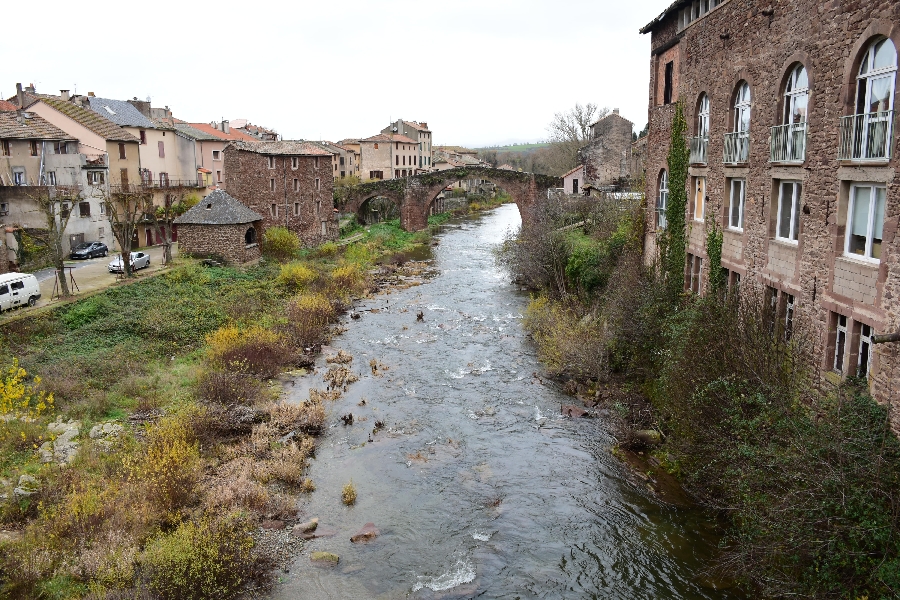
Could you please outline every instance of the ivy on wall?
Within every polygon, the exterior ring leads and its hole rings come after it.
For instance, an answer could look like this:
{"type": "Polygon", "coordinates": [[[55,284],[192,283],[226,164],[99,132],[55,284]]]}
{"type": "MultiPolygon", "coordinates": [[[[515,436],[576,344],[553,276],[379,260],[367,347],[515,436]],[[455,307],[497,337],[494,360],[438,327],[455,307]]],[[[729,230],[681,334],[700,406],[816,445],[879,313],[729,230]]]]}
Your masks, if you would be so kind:
{"type": "Polygon", "coordinates": [[[687,237],[686,228],[687,182],[690,155],[685,135],[687,125],[684,113],[683,100],[676,104],[671,129],[671,138],[667,162],[669,177],[669,192],[666,210],[667,225],[659,239],[661,265],[669,293],[673,299],[683,292],[687,237]]]}

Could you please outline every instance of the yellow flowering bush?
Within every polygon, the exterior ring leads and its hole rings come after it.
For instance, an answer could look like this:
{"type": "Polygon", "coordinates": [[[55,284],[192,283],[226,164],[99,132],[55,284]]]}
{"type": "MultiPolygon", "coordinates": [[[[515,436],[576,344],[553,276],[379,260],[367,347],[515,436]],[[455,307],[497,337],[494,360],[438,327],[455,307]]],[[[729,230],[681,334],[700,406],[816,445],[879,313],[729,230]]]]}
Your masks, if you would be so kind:
{"type": "Polygon", "coordinates": [[[27,383],[27,371],[19,365],[18,359],[13,359],[12,364],[0,370],[0,416],[10,416],[14,418],[29,419],[36,419],[53,408],[53,394],[39,390],[41,381],[40,377],[35,377],[32,384],[27,383]]]}
{"type": "Polygon", "coordinates": [[[294,290],[300,290],[304,289],[317,278],[318,274],[311,268],[300,262],[295,261],[282,265],[280,271],[277,281],[281,284],[294,290]]]}

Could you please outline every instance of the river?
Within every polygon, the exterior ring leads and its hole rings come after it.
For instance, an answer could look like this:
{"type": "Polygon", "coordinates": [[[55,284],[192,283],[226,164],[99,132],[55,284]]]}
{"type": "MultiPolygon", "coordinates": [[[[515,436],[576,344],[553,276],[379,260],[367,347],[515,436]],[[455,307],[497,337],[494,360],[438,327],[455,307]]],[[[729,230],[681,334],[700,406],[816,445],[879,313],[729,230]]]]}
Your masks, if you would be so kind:
{"type": "MultiPolygon", "coordinates": [[[[321,441],[309,473],[318,489],[300,502],[303,518],[318,517],[321,531],[335,535],[311,540],[272,592],[272,599],[473,598],[729,599],[742,597],[734,592],[713,589],[702,574],[718,541],[712,519],[700,510],[668,507],[628,480],[619,461],[609,453],[613,440],[603,420],[560,417],[560,405],[573,401],[541,376],[542,368],[521,324],[528,298],[495,263],[492,252],[507,231],[517,229],[521,220],[516,205],[505,205],[491,212],[450,222],[439,235],[433,258],[440,274],[420,286],[375,296],[356,306],[362,318],[347,321],[347,331],[335,339],[329,353],[342,349],[354,357],[351,368],[361,379],[330,407],[330,428],[321,441]],[[352,544],[348,539],[367,522],[373,522],[381,534],[369,544],[352,544]],[[320,567],[309,562],[310,551],[332,551],[341,557],[337,567],[320,567]],[[359,494],[355,506],[346,507],[340,502],[341,489],[351,478],[359,494]],[[355,424],[345,427],[338,417],[352,411],[355,424]],[[369,442],[376,419],[386,425],[369,442]],[[372,359],[380,367],[376,375],[369,367],[372,359]]],[[[321,377],[326,367],[322,358],[315,373],[295,381],[290,394],[293,401],[304,401],[309,386],[324,388],[321,377]]]]}

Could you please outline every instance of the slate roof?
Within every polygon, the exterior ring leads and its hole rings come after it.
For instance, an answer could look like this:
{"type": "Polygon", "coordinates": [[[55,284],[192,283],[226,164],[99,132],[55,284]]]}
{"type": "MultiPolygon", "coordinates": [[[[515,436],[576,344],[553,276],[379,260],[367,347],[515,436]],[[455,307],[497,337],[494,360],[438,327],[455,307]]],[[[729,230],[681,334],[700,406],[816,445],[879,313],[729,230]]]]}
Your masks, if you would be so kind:
{"type": "Polygon", "coordinates": [[[76,141],[77,139],[63,131],[36,114],[30,113],[30,117],[23,118],[21,123],[16,112],[2,111],[0,115],[0,139],[58,140],[67,140],[76,141]]]}
{"type": "Polygon", "coordinates": [[[687,0],[676,0],[664,10],[661,14],[639,30],[639,33],[645,34],[651,31],[658,24],[664,20],[666,16],[680,6],[687,3],[687,0]]]}
{"type": "Polygon", "coordinates": [[[360,142],[396,142],[408,144],[417,144],[418,142],[400,134],[386,135],[388,134],[377,134],[377,135],[360,140],[360,142]]]}
{"type": "Polygon", "coordinates": [[[296,141],[260,141],[248,142],[236,141],[231,143],[228,147],[266,155],[290,155],[295,156],[299,155],[308,156],[332,156],[332,152],[323,149],[314,143],[298,140],[296,141]]]}
{"type": "Polygon", "coordinates": [[[186,123],[180,122],[176,120],[174,124],[176,131],[192,139],[199,141],[223,141],[221,138],[202,131],[186,123]]]}
{"type": "Polygon", "coordinates": [[[221,225],[244,224],[262,220],[262,216],[222,190],[217,189],[208,195],[196,205],[174,220],[174,224],[221,225]]]}
{"type": "Polygon", "coordinates": [[[0,99],[0,111],[14,111],[18,109],[17,105],[11,102],[4,100],[0,99]]]}
{"type": "Polygon", "coordinates": [[[41,98],[37,101],[42,102],[69,117],[105,139],[110,141],[133,142],[139,142],[138,138],[132,135],[110,120],[91,110],[70,102],[55,98],[41,98]]]}
{"type": "Polygon", "coordinates": [[[220,140],[258,142],[258,139],[245,133],[241,132],[235,128],[230,128],[230,133],[225,133],[213,127],[207,123],[190,123],[190,126],[209,135],[211,135],[220,140]]]}
{"type": "Polygon", "coordinates": [[[155,124],[141,113],[138,109],[128,102],[118,100],[95,97],[88,97],[90,104],[92,110],[104,117],[121,126],[137,127],[142,128],[156,128],[155,124]]]}

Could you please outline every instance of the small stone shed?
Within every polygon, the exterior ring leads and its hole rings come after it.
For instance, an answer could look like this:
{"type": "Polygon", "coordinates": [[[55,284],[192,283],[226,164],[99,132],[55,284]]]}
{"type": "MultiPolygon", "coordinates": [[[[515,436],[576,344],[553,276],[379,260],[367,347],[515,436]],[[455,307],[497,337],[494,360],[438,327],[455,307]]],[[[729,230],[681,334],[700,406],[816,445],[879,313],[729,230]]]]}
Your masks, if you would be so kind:
{"type": "Polygon", "coordinates": [[[262,231],[262,216],[222,190],[215,190],[197,204],[174,221],[178,228],[180,253],[196,256],[215,258],[231,264],[241,264],[253,261],[260,257],[260,242],[262,231]]]}

